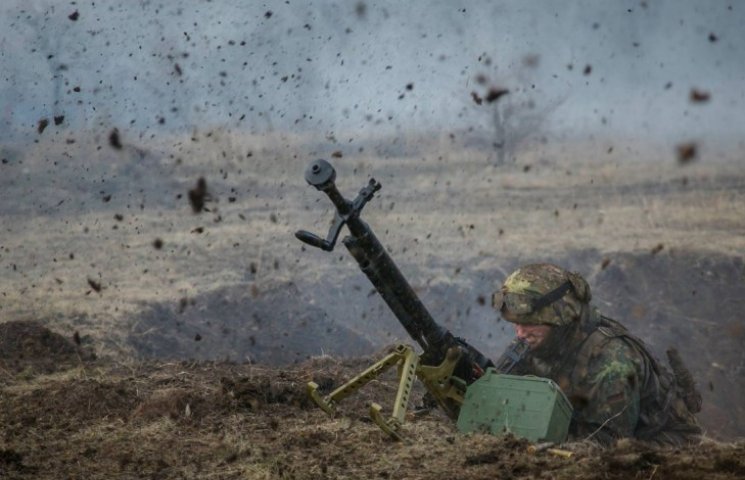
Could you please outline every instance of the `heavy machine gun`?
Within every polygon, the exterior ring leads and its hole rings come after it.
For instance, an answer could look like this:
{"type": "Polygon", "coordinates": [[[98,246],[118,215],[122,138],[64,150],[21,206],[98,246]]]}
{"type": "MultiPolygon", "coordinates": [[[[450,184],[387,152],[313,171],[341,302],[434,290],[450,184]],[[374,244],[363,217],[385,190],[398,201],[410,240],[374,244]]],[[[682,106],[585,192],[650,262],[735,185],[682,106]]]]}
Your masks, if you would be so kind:
{"type": "Polygon", "coordinates": [[[370,411],[372,419],[386,432],[394,438],[401,439],[400,428],[403,423],[414,379],[419,378],[437,403],[451,419],[457,419],[467,386],[479,378],[487,368],[494,368],[501,373],[508,373],[528,349],[524,343],[515,343],[502,357],[496,365],[475,348],[440,325],[433,319],[371,229],[360,217],[363,208],[381,188],[381,184],[372,178],[353,201],[349,201],[339,192],[335,183],[336,173],[330,162],[320,159],[311,163],[304,175],[309,184],[327,195],[336,209],[334,220],[325,239],[304,230],[296,231],[296,237],[306,244],[329,252],[333,250],[343,226],[347,226],[350,233],[342,241],[383,299],[409,334],[423,350],[418,355],[411,345],[400,345],[382,359],[343,385],[324,397],[318,392],[318,385],[312,382],[308,383],[308,393],[319,406],[330,415],[334,414],[336,404],[393,366],[398,366],[399,386],[392,414],[387,420],[382,417],[380,405],[373,403],[370,411]]]}

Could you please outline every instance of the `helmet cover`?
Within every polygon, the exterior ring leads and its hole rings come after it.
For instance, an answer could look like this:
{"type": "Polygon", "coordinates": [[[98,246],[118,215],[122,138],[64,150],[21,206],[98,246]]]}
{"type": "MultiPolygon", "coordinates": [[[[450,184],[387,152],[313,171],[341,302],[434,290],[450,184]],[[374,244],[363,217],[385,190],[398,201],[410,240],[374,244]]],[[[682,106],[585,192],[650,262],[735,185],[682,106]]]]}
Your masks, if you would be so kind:
{"type": "Polygon", "coordinates": [[[494,293],[491,303],[495,308],[509,315],[509,321],[520,324],[547,325],[567,325],[580,316],[581,305],[590,301],[590,291],[587,282],[578,274],[569,272],[553,264],[542,263],[527,265],[518,269],[508,276],[499,290],[494,293]]]}

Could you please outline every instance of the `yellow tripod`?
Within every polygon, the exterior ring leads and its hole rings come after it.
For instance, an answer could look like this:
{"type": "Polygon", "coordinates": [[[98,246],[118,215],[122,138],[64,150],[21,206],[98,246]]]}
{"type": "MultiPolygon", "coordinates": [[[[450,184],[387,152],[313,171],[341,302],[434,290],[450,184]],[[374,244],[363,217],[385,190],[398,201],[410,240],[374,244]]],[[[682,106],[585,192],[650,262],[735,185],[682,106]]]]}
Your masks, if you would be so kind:
{"type": "Polygon", "coordinates": [[[385,432],[396,440],[403,440],[400,430],[404,422],[407,407],[415,377],[418,377],[450,418],[455,419],[462,404],[466,386],[465,382],[451,375],[462,355],[460,348],[456,347],[449,349],[443,362],[438,366],[421,365],[419,356],[410,345],[400,344],[387,355],[347,382],[323,398],[318,391],[318,385],[312,381],[307,384],[308,394],[321,409],[331,416],[335,414],[337,404],[394,366],[398,366],[399,384],[391,416],[387,419],[383,418],[381,405],[373,402],[370,407],[370,415],[373,421],[385,432]]]}

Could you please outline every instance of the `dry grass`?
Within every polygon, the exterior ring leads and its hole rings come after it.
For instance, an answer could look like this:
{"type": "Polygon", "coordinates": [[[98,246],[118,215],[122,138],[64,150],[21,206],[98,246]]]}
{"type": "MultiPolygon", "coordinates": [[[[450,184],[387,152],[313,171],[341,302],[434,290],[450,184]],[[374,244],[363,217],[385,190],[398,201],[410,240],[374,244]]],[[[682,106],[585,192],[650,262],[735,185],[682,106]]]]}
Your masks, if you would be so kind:
{"type": "Polygon", "coordinates": [[[358,410],[367,400],[352,397],[346,414],[331,418],[307,402],[297,403],[298,397],[270,397],[260,388],[268,382],[288,392],[300,392],[309,373],[332,375],[359,369],[358,361],[344,363],[316,359],[295,369],[276,370],[246,366],[205,364],[188,366],[174,364],[138,365],[132,374],[115,365],[99,365],[103,373],[95,388],[72,377],[43,382],[40,392],[4,388],[0,401],[0,419],[11,435],[0,441],[0,472],[7,478],[58,478],[66,476],[92,478],[252,478],[282,479],[405,478],[425,479],[510,477],[517,478],[647,478],[654,473],[667,478],[738,478],[743,468],[743,444],[721,444],[714,442],[676,450],[651,448],[632,441],[619,442],[615,449],[604,450],[584,441],[563,446],[574,453],[570,460],[541,452],[529,456],[525,440],[485,435],[460,435],[440,413],[408,421],[403,428],[409,442],[392,442],[358,410]],[[167,391],[188,392],[205,407],[194,409],[191,417],[164,407],[160,414],[138,415],[139,410],[154,399],[167,400],[167,391]],[[81,389],[98,396],[82,418],[79,404],[59,402],[63,398],[75,400],[75,395],[60,396],[81,389]],[[230,393],[220,386],[226,377],[240,387],[230,393]],[[123,382],[136,382],[140,387],[117,393],[123,382]],[[35,425],[23,425],[36,415],[35,425]]]}

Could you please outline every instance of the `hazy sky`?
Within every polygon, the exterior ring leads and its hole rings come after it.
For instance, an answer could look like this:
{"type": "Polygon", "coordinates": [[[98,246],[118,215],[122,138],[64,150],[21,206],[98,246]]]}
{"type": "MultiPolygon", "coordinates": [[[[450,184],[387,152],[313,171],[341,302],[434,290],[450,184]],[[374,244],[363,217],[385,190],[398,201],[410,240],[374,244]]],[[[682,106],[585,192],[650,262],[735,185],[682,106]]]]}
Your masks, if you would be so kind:
{"type": "Polygon", "coordinates": [[[504,120],[538,124],[547,131],[581,134],[590,132],[676,138],[722,134],[738,136],[745,119],[745,4],[727,1],[550,1],[277,1],[257,2],[237,0],[113,1],[4,0],[0,6],[0,140],[37,130],[38,119],[65,116],[60,128],[125,126],[140,133],[166,128],[179,130],[218,125],[259,132],[273,129],[323,132],[362,131],[492,129],[496,107],[504,120]],[[485,100],[491,88],[507,88],[511,93],[490,104],[485,100]],[[705,100],[696,102],[689,98],[695,90],[705,100]]]}

